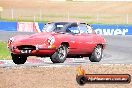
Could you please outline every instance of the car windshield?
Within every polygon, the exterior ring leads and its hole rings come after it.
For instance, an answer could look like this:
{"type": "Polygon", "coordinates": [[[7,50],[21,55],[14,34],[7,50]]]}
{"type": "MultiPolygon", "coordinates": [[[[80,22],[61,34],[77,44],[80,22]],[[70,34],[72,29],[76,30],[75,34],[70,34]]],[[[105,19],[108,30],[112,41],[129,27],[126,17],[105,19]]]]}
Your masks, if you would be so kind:
{"type": "Polygon", "coordinates": [[[54,32],[52,31],[57,32],[64,32],[64,29],[71,23],[65,22],[57,22],[59,23],[54,23],[46,24],[43,31],[48,32],[54,32]]]}

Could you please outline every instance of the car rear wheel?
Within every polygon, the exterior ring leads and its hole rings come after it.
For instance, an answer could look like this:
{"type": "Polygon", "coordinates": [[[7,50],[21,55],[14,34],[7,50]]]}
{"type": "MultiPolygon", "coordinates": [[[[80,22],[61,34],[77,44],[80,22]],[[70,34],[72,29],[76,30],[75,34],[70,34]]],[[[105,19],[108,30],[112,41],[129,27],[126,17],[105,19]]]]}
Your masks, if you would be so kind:
{"type": "Polygon", "coordinates": [[[11,53],[12,59],[15,64],[24,64],[26,61],[27,60],[27,56],[16,55],[16,54],[11,53]]]}
{"type": "Polygon", "coordinates": [[[54,63],[62,63],[66,60],[67,54],[67,46],[66,45],[62,45],[56,50],[58,51],[54,53],[51,57],[51,61],[54,63]]]}
{"type": "Polygon", "coordinates": [[[102,46],[101,45],[97,45],[90,56],[89,59],[91,62],[99,62],[102,58],[102,52],[103,54],[102,46]]]}

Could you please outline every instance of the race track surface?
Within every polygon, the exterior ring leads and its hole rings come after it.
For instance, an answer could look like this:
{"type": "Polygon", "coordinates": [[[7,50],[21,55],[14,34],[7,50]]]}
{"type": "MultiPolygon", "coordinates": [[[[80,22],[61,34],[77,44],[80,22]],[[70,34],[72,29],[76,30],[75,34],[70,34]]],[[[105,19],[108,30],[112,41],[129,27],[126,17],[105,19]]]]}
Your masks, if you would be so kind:
{"type": "MultiPolygon", "coordinates": [[[[11,61],[13,60],[8,60],[8,61],[6,60],[0,61],[0,66],[4,67],[17,66],[45,66],[49,67],[56,66],[54,67],[61,66],[74,66],[82,64],[131,64],[132,62],[131,54],[132,50],[132,36],[124,36],[118,35],[116,36],[104,36],[104,37],[106,40],[108,44],[105,50],[104,49],[104,54],[102,60],[99,62],[90,62],[88,58],[66,58],[68,59],[64,62],[66,63],[62,63],[54,64],[52,63],[49,58],[38,58],[28,59],[26,63],[23,65],[16,65],[11,61]]],[[[10,37],[14,35],[27,34],[34,34],[32,33],[25,33],[11,32],[7,32],[1,31],[0,34],[1,35],[0,40],[5,41],[7,41],[9,38],[10,37]]]]}

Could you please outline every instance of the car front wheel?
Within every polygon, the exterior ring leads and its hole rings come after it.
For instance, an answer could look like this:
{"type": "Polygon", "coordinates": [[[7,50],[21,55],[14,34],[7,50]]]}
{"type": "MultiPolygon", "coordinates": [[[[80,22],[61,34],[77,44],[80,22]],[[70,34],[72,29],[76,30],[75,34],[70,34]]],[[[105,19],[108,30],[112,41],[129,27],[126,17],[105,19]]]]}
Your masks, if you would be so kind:
{"type": "Polygon", "coordinates": [[[101,45],[97,45],[93,51],[89,58],[91,62],[99,62],[102,58],[102,52],[103,54],[102,46],[101,45]]]}
{"type": "Polygon", "coordinates": [[[56,50],[58,51],[54,53],[51,57],[51,61],[54,63],[62,63],[66,60],[67,54],[67,46],[66,45],[62,45],[56,50]]]}
{"type": "Polygon", "coordinates": [[[27,56],[16,55],[16,54],[11,53],[12,59],[15,64],[24,64],[26,61],[27,60],[27,56]]]}

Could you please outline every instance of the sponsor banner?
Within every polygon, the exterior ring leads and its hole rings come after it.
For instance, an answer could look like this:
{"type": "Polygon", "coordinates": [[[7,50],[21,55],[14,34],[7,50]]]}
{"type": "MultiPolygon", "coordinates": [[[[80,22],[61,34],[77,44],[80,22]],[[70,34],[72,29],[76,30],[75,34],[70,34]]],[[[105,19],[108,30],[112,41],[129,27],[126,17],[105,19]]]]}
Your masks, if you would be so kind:
{"type": "Polygon", "coordinates": [[[132,25],[108,25],[98,24],[94,24],[92,25],[91,25],[97,34],[106,35],[132,35],[132,31],[131,28],[132,30],[132,25]]]}
{"type": "Polygon", "coordinates": [[[9,31],[17,31],[17,22],[2,22],[1,20],[0,25],[0,30],[9,31]]]}
{"type": "MultiPolygon", "coordinates": [[[[132,35],[132,31],[131,28],[132,30],[132,25],[109,25],[97,24],[93,24],[91,25],[97,34],[104,35],[132,35]]],[[[36,22],[35,23],[29,22],[18,22],[18,29],[17,27],[18,31],[27,32],[42,32],[43,29],[45,24],[44,23],[40,23],[36,22]]]]}
{"type": "Polygon", "coordinates": [[[22,32],[41,32],[44,26],[44,23],[32,22],[18,22],[17,25],[17,31],[22,32]]]}
{"type": "Polygon", "coordinates": [[[33,22],[18,22],[17,25],[17,31],[22,32],[33,32],[33,22]]]}
{"type": "MultiPolygon", "coordinates": [[[[42,32],[42,31],[44,28],[45,23],[39,22],[0,22],[0,30],[8,31],[12,31],[27,32],[42,32]]],[[[91,25],[97,34],[106,35],[132,35],[132,25],[109,25],[97,24],[93,24],[91,25]]]]}
{"type": "Polygon", "coordinates": [[[44,27],[45,23],[39,22],[35,22],[34,25],[34,29],[38,31],[38,32],[42,32],[42,31],[44,27]]]}

